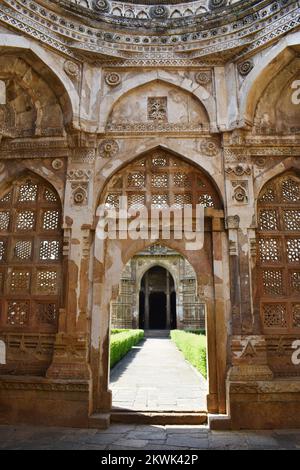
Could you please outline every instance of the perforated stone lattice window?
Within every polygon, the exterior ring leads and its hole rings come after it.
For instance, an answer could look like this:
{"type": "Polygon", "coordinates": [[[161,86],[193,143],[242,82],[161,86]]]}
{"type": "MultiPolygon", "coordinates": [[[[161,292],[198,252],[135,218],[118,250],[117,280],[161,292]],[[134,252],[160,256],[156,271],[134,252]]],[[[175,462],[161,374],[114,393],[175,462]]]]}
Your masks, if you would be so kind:
{"type": "Polygon", "coordinates": [[[198,169],[163,150],[156,150],[143,157],[135,161],[115,174],[105,189],[103,198],[107,208],[119,208],[119,196],[128,196],[128,206],[140,207],[144,202],[150,210],[151,203],[153,208],[160,209],[170,206],[181,208],[183,204],[190,204],[194,207],[199,203],[208,208],[221,208],[220,200],[216,191],[209,179],[198,169]],[[117,186],[115,181],[121,181],[121,184],[117,186]]]}
{"type": "Polygon", "coordinates": [[[264,324],[266,327],[273,328],[286,328],[287,326],[287,317],[286,306],[283,304],[265,304],[263,307],[263,312],[264,324]]]}
{"type": "Polygon", "coordinates": [[[0,203],[5,204],[5,203],[9,203],[11,200],[12,196],[12,192],[10,191],[8,192],[4,195],[1,197],[0,198],[0,203]]]}
{"type": "Polygon", "coordinates": [[[15,270],[11,273],[10,282],[10,292],[15,293],[19,292],[24,293],[28,293],[30,288],[30,271],[19,270],[15,270]]]}
{"type": "Polygon", "coordinates": [[[54,189],[37,177],[25,176],[14,182],[4,194],[0,194],[0,259],[1,275],[5,280],[0,301],[0,328],[4,331],[13,331],[17,328],[32,332],[56,332],[61,285],[61,262],[62,232],[60,227],[61,221],[61,209],[59,199],[54,189]]]}
{"type": "Polygon", "coordinates": [[[20,241],[16,241],[14,249],[14,255],[16,259],[21,260],[30,260],[32,256],[32,241],[28,240],[18,240],[20,241]]]}
{"type": "Polygon", "coordinates": [[[37,277],[36,284],[37,290],[39,293],[46,294],[56,294],[58,289],[57,278],[57,271],[46,270],[42,270],[37,272],[37,277]]]}
{"type": "Polygon", "coordinates": [[[9,227],[10,218],[10,214],[9,211],[1,211],[0,214],[0,231],[7,231],[9,227]]]}
{"type": "Polygon", "coordinates": [[[152,181],[152,187],[155,188],[168,188],[169,182],[168,174],[164,173],[160,173],[162,174],[154,174],[153,173],[151,183],[152,181]]]}
{"type": "Polygon", "coordinates": [[[29,320],[29,317],[30,305],[28,301],[15,301],[11,300],[13,301],[8,301],[7,316],[7,324],[13,326],[17,326],[21,327],[28,324],[29,320]]]}
{"type": "Polygon", "coordinates": [[[3,261],[5,257],[6,249],[6,245],[5,241],[1,240],[0,241],[0,261],[3,261]]]}
{"type": "Polygon", "coordinates": [[[58,312],[57,311],[57,307],[55,303],[39,303],[38,306],[38,316],[40,323],[44,323],[52,325],[52,324],[56,325],[57,316],[58,312]]]}
{"type": "Polygon", "coordinates": [[[18,202],[34,202],[37,200],[38,186],[38,185],[31,180],[28,180],[19,186],[18,202]]]}
{"type": "Polygon", "coordinates": [[[299,231],[300,233],[300,211],[298,210],[284,210],[283,213],[284,222],[284,226],[285,230],[292,231],[299,231]]]}
{"type": "Polygon", "coordinates": [[[58,229],[59,221],[59,211],[57,210],[45,210],[43,214],[43,222],[42,226],[44,230],[56,230],[58,229]]]}
{"type": "Polygon", "coordinates": [[[278,229],[277,210],[267,209],[260,211],[259,221],[260,223],[260,229],[270,231],[276,230],[278,229]]]}
{"type": "Polygon", "coordinates": [[[59,254],[60,242],[57,240],[44,240],[40,242],[40,246],[39,255],[41,260],[48,260],[46,261],[54,260],[58,260],[59,258],[59,254]]]}
{"type": "Polygon", "coordinates": [[[17,214],[16,226],[16,230],[21,231],[34,230],[35,218],[35,212],[31,211],[22,211],[17,214]]]}
{"type": "Polygon", "coordinates": [[[274,295],[283,295],[283,281],[282,270],[269,269],[267,270],[263,270],[263,284],[264,292],[265,294],[274,295]]]}
{"type": "Polygon", "coordinates": [[[258,290],[260,296],[262,321],[266,332],[279,331],[288,334],[300,328],[299,311],[295,312],[295,305],[300,305],[300,180],[295,174],[290,173],[274,179],[264,187],[258,201],[258,230],[259,234],[258,247],[258,264],[260,275],[258,290]]]}

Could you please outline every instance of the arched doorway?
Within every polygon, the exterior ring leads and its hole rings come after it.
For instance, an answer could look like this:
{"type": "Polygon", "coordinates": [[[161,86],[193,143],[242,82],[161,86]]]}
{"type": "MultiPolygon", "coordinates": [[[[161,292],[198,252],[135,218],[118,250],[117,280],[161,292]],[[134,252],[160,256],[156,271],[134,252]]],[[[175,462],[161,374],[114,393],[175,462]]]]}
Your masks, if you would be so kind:
{"type": "Polygon", "coordinates": [[[142,279],[139,297],[139,327],[146,330],[151,329],[155,330],[168,329],[176,329],[176,294],[174,280],[168,270],[160,266],[154,266],[145,273],[142,279]]]}
{"type": "MultiPolygon", "coordinates": [[[[172,250],[176,250],[184,256],[196,272],[198,285],[202,287],[202,297],[206,307],[205,311],[207,331],[208,381],[207,407],[211,413],[226,413],[226,392],[225,388],[227,348],[227,321],[229,296],[226,287],[228,280],[228,264],[223,262],[227,255],[227,239],[224,226],[224,214],[222,201],[218,190],[213,180],[202,169],[164,149],[158,148],[143,154],[113,173],[102,190],[97,211],[98,221],[102,217],[104,208],[117,214],[123,209],[120,198],[127,199],[127,209],[167,209],[174,205],[181,210],[185,204],[191,204],[194,216],[197,204],[204,206],[204,236],[202,249],[191,250],[183,232],[180,239],[176,237],[173,232],[167,240],[159,233],[155,241],[166,245],[172,250]]],[[[92,342],[91,365],[93,377],[93,385],[92,396],[94,413],[110,412],[112,405],[112,394],[110,389],[109,348],[111,320],[115,321],[120,306],[118,301],[119,285],[124,268],[132,257],[153,245],[153,240],[148,232],[146,239],[142,236],[131,239],[117,225],[116,237],[95,237],[94,254],[95,275],[93,282],[92,342]]],[[[132,310],[124,304],[121,309],[125,317],[132,310]]],[[[178,319],[182,317],[182,312],[178,312],[178,319]]],[[[96,235],[100,225],[97,222],[96,235]]],[[[188,308],[188,312],[192,317],[192,313],[188,308]]],[[[173,221],[170,228],[174,229],[173,221]]]]}

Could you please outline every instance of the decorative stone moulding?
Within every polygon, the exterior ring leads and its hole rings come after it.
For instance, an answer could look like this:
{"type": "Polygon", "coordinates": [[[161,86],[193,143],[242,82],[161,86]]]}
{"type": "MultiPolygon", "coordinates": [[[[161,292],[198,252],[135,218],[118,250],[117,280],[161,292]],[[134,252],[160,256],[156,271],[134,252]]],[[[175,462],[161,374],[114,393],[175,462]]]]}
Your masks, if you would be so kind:
{"type": "Polygon", "coordinates": [[[110,3],[106,0],[94,0],[93,5],[94,9],[103,13],[107,13],[109,12],[111,7],[110,3]]]}
{"type": "Polygon", "coordinates": [[[223,7],[227,6],[227,0],[210,0],[209,3],[209,8],[212,10],[223,7]]]}
{"type": "Polygon", "coordinates": [[[67,75],[71,78],[75,79],[79,77],[80,73],[80,70],[78,65],[74,62],[70,60],[66,60],[64,64],[64,70],[67,75]]]}
{"type": "Polygon", "coordinates": [[[225,171],[226,171],[227,174],[232,174],[232,173],[237,176],[241,176],[246,175],[248,176],[251,175],[251,170],[250,166],[245,167],[241,165],[238,165],[234,167],[227,167],[225,171]]]}
{"type": "Polygon", "coordinates": [[[233,195],[233,199],[240,204],[247,204],[248,202],[248,196],[247,192],[248,188],[248,182],[246,181],[233,181],[232,183],[233,191],[234,189],[233,195]]]}
{"type": "Polygon", "coordinates": [[[151,18],[156,19],[164,19],[168,17],[169,15],[169,11],[167,7],[163,5],[159,5],[155,6],[152,6],[149,10],[149,14],[151,18]]]}
{"type": "Polygon", "coordinates": [[[211,81],[211,72],[209,71],[200,71],[195,74],[195,80],[198,84],[203,85],[201,86],[208,85],[211,81]]]}
{"type": "Polygon", "coordinates": [[[206,140],[202,142],[200,147],[203,154],[207,156],[216,156],[218,152],[218,148],[217,143],[212,140],[210,140],[206,141],[206,140]]]}
{"type": "Polygon", "coordinates": [[[92,175],[92,170],[77,169],[75,170],[69,170],[67,174],[68,179],[73,180],[71,181],[75,180],[88,181],[92,175]]]}
{"type": "Polygon", "coordinates": [[[121,77],[118,73],[114,72],[110,72],[105,75],[105,81],[107,85],[112,86],[116,86],[120,84],[121,82],[121,77]]]}
{"type": "Polygon", "coordinates": [[[109,158],[113,157],[117,154],[119,150],[119,146],[117,142],[116,141],[111,139],[107,139],[107,140],[102,141],[99,146],[99,153],[100,157],[105,158],[109,158]]]}
{"type": "Polygon", "coordinates": [[[62,160],[57,158],[52,161],[52,168],[55,170],[59,170],[63,168],[63,162],[62,160]]]}
{"type": "Polygon", "coordinates": [[[253,68],[254,66],[254,64],[252,60],[247,60],[239,64],[238,65],[238,72],[239,72],[241,76],[245,76],[249,74],[253,68]]]}
{"type": "Polygon", "coordinates": [[[88,184],[86,183],[72,183],[71,188],[72,186],[72,195],[73,201],[75,205],[85,205],[87,204],[88,194],[88,184]]]}

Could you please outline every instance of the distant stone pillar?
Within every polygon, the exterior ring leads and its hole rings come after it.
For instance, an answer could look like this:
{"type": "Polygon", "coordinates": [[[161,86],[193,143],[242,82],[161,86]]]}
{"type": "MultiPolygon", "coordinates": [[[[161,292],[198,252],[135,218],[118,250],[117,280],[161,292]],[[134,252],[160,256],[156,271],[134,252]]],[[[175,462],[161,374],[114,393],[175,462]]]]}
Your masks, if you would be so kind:
{"type": "Polygon", "coordinates": [[[166,328],[169,329],[171,328],[171,311],[170,292],[170,276],[169,271],[166,270],[166,328]]]}
{"type": "Polygon", "coordinates": [[[145,275],[145,309],[144,307],[145,317],[144,328],[145,330],[149,329],[150,325],[149,318],[150,314],[149,309],[149,272],[147,271],[145,275]]]}

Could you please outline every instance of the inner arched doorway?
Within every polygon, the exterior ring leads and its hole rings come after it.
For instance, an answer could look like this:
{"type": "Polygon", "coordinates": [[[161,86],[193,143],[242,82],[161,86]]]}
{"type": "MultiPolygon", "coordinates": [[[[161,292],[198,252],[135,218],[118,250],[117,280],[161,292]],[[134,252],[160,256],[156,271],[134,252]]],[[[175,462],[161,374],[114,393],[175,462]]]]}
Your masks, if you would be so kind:
{"type": "Polygon", "coordinates": [[[141,286],[139,296],[139,327],[146,330],[176,329],[176,294],[174,280],[168,270],[160,266],[152,266],[144,275],[141,282],[141,286]]]}

